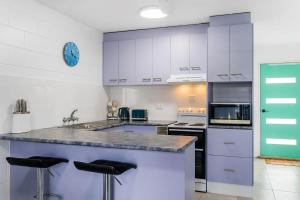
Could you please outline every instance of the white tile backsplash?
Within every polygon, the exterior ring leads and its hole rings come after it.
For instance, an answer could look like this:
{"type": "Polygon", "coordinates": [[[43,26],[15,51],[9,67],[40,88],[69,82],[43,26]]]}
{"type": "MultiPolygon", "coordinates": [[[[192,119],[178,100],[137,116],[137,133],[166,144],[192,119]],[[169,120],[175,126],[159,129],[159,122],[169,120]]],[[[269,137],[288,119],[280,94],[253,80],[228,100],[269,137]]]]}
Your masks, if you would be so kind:
{"type": "Polygon", "coordinates": [[[0,43],[11,45],[18,47],[24,47],[24,35],[25,35],[24,31],[19,30],[11,27],[9,26],[4,25],[0,25],[0,43]]]}
{"type": "MultiPolygon", "coordinates": [[[[79,112],[77,114],[81,121],[91,121],[105,119],[107,96],[106,91],[102,86],[102,34],[100,31],[78,22],[47,7],[46,7],[34,0],[0,0],[0,90],[1,94],[0,103],[0,134],[11,132],[12,120],[12,110],[16,100],[20,98],[26,99],[32,115],[31,124],[33,129],[36,129],[61,125],[63,117],[69,116],[73,109],[78,108],[79,112]],[[69,41],[73,41],[78,45],[80,52],[80,60],[78,66],[71,68],[66,65],[63,59],[62,53],[64,44],[69,41]]],[[[0,200],[9,200],[9,167],[4,158],[9,155],[9,144],[0,140],[0,200]]]]}

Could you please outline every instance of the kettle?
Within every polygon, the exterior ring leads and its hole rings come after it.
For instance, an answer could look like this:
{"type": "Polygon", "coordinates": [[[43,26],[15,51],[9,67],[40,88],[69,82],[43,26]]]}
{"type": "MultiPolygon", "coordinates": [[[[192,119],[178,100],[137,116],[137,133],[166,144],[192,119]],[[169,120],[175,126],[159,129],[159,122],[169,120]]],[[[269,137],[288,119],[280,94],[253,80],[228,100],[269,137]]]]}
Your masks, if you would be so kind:
{"type": "Polygon", "coordinates": [[[121,107],[120,109],[119,107],[118,116],[121,120],[129,120],[130,119],[129,108],[127,107],[121,107]]]}

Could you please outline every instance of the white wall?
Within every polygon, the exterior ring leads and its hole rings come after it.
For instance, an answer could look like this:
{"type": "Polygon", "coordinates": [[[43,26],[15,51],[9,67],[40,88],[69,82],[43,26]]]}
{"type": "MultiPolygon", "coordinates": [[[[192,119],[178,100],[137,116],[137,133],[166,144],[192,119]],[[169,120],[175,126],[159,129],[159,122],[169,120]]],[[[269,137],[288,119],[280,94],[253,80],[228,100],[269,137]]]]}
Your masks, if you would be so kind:
{"type": "MultiPolygon", "coordinates": [[[[105,89],[102,86],[102,33],[93,28],[77,22],[68,17],[58,13],[32,0],[0,0],[0,103],[0,134],[11,132],[11,124],[13,106],[18,98],[25,98],[29,103],[29,108],[32,114],[32,128],[35,129],[62,125],[62,118],[68,116],[74,108],[78,108],[79,111],[77,115],[81,121],[89,121],[105,119],[107,96],[105,89]],[[74,68],[69,68],[63,61],[62,53],[63,45],[69,41],[74,41],[78,45],[80,52],[80,60],[78,65],[74,68]]],[[[8,200],[9,190],[8,191],[9,181],[7,175],[9,169],[4,159],[8,153],[8,144],[0,141],[0,199],[8,200]]]]}
{"type": "Polygon", "coordinates": [[[133,108],[143,108],[148,109],[149,113],[149,120],[176,120],[177,108],[180,107],[187,107],[206,108],[206,84],[198,84],[196,85],[177,85],[155,86],[139,86],[117,87],[110,87],[110,98],[113,100],[117,100],[121,106],[127,106],[133,108]]]}
{"type": "Polygon", "coordinates": [[[25,98],[29,103],[29,108],[32,114],[32,128],[34,129],[60,125],[63,117],[69,115],[74,108],[79,108],[78,115],[82,121],[104,119],[105,115],[105,106],[107,98],[106,92],[102,86],[102,56],[102,34],[95,29],[75,21],[32,0],[0,0],[0,87],[1,91],[0,108],[2,111],[0,114],[0,133],[5,133],[10,132],[11,114],[11,109],[17,98],[25,98]],[[62,56],[63,45],[69,41],[73,41],[78,45],[80,52],[80,60],[78,65],[73,68],[68,67],[65,63],[62,56]]]}

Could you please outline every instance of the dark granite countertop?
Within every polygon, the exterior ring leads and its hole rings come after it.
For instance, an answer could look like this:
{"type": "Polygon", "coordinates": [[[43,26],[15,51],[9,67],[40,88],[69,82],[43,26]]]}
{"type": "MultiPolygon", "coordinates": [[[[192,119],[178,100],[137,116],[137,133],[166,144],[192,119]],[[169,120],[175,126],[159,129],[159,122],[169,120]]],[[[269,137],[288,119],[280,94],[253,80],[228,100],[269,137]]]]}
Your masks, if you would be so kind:
{"type": "Polygon", "coordinates": [[[173,152],[183,152],[185,149],[196,141],[196,137],[182,136],[154,135],[149,135],[134,133],[109,133],[102,129],[123,125],[142,125],[165,126],[172,123],[171,121],[160,121],[138,122],[103,121],[92,122],[102,126],[98,126],[97,131],[93,131],[90,129],[66,128],[67,127],[59,128],[50,128],[31,131],[27,133],[0,135],[0,139],[5,140],[20,141],[31,142],[48,143],[59,144],[74,145],[98,147],[111,148],[152,151],[173,152]]]}

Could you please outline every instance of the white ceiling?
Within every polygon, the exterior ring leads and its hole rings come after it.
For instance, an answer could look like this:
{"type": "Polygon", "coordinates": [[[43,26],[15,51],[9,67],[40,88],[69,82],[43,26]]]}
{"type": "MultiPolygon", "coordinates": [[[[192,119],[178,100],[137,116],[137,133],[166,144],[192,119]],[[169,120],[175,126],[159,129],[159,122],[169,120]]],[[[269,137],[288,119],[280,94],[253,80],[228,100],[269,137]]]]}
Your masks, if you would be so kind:
{"type": "Polygon", "coordinates": [[[296,38],[300,38],[300,28],[299,24],[300,18],[300,11],[299,13],[300,4],[300,0],[172,0],[171,13],[167,18],[151,20],[139,17],[139,11],[142,7],[153,4],[156,0],[36,0],[43,4],[60,12],[69,15],[75,19],[105,32],[148,28],[208,22],[208,17],[214,15],[226,14],[251,11],[252,15],[252,21],[259,30],[255,34],[263,34],[264,36],[261,42],[266,42],[271,39],[286,42],[292,39],[294,43],[296,38]]]}

